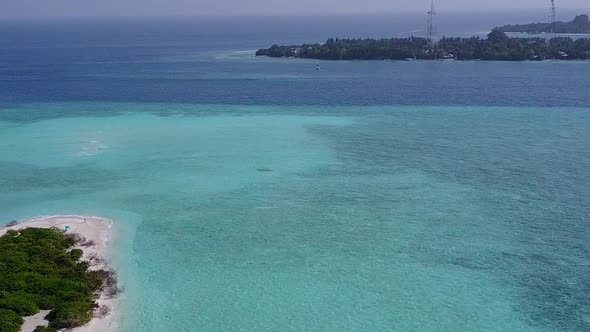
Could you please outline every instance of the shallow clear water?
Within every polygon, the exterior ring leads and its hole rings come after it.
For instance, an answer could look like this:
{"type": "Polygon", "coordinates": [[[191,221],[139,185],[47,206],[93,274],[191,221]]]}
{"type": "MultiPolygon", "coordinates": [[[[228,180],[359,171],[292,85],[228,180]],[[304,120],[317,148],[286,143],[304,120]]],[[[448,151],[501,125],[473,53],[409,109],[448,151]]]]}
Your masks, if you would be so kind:
{"type": "Polygon", "coordinates": [[[268,35],[250,42],[201,40],[181,39],[176,46],[157,38],[138,49],[115,39],[113,45],[90,48],[57,28],[53,35],[70,47],[13,46],[0,55],[7,65],[0,73],[0,220],[10,220],[44,214],[92,214],[114,218],[121,232],[113,249],[126,291],[121,324],[123,331],[313,330],[582,331],[590,329],[590,276],[588,216],[590,212],[590,90],[586,83],[590,68],[587,63],[485,63],[325,62],[318,74],[314,62],[258,59],[241,52],[274,42],[268,35]]]}

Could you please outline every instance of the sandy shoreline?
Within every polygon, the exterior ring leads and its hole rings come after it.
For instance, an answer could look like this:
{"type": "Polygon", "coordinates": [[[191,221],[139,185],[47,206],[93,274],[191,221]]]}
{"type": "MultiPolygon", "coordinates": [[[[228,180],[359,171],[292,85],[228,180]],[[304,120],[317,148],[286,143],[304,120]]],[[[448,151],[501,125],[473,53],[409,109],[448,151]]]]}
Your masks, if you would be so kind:
{"type": "MultiPolygon", "coordinates": [[[[44,228],[56,227],[63,230],[69,225],[68,233],[77,233],[94,242],[94,245],[86,247],[81,247],[84,253],[84,260],[94,256],[109,260],[108,246],[113,238],[113,222],[108,219],[91,216],[61,215],[59,216],[43,216],[21,221],[16,225],[0,229],[0,236],[4,235],[8,230],[17,230],[29,227],[44,228]]],[[[106,306],[110,308],[110,312],[106,316],[99,318],[94,318],[91,322],[84,326],[70,331],[85,332],[111,332],[117,330],[116,319],[119,302],[119,298],[111,299],[101,296],[96,302],[101,306],[106,306]]],[[[26,332],[31,332],[38,325],[44,321],[43,317],[45,313],[41,313],[34,316],[27,317],[21,331],[26,332]]],[[[96,264],[90,268],[97,269],[102,268],[102,265],[96,264]]]]}

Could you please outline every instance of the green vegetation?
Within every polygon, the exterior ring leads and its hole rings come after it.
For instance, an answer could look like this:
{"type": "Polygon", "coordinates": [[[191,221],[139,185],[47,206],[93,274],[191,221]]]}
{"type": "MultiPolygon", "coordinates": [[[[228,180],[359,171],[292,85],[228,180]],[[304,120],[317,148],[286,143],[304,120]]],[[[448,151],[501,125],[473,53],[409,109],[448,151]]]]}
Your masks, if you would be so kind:
{"type": "Polygon", "coordinates": [[[23,320],[20,315],[16,314],[14,311],[5,309],[0,309],[0,332],[10,332],[14,331],[18,332],[23,322],[23,320]]]}
{"type": "Polygon", "coordinates": [[[562,60],[577,59],[590,59],[590,39],[580,39],[574,40],[570,38],[560,37],[547,40],[540,38],[510,38],[504,33],[498,30],[493,30],[486,39],[476,37],[468,38],[442,38],[438,43],[436,49],[429,49],[427,39],[414,37],[406,38],[377,39],[329,39],[323,44],[309,44],[290,46],[282,46],[274,45],[267,49],[261,49],[256,52],[257,56],[305,58],[331,60],[392,60],[415,59],[430,60],[434,59],[481,60],[501,60],[508,61],[558,59],[562,60]]]}
{"type": "MultiPolygon", "coordinates": [[[[580,15],[575,17],[573,21],[569,22],[556,22],[555,27],[555,33],[590,33],[590,21],[588,15],[580,15]]],[[[514,25],[508,25],[497,28],[496,29],[503,32],[508,32],[531,33],[535,34],[544,33],[549,33],[553,32],[553,26],[549,23],[530,23],[532,24],[514,25]]]]}
{"type": "Polygon", "coordinates": [[[65,234],[57,229],[28,228],[17,232],[12,230],[0,238],[0,332],[18,332],[23,321],[21,317],[36,314],[40,309],[52,311],[45,317],[50,321],[49,328],[38,327],[35,331],[53,331],[57,329],[78,327],[87,323],[92,319],[93,310],[97,308],[95,299],[100,291],[113,295],[117,294],[116,277],[112,270],[89,270],[90,263],[82,260],[82,250],[71,248],[85,241],[79,235],[65,234]]]}

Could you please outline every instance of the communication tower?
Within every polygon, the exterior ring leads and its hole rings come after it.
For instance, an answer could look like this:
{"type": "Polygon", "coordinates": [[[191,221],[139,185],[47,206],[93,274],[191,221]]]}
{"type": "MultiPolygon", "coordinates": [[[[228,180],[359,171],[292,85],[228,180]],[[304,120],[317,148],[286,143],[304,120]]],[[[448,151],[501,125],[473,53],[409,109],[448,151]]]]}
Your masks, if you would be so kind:
{"type": "Polygon", "coordinates": [[[429,9],[428,15],[427,34],[427,38],[428,46],[430,50],[434,50],[436,48],[437,42],[437,29],[436,14],[435,1],[431,0],[430,11],[429,9]]]}
{"type": "Polygon", "coordinates": [[[551,0],[550,9],[550,22],[551,33],[555,36],[557,32],[556,29],[556,11],[555,0],[551,0]]]}

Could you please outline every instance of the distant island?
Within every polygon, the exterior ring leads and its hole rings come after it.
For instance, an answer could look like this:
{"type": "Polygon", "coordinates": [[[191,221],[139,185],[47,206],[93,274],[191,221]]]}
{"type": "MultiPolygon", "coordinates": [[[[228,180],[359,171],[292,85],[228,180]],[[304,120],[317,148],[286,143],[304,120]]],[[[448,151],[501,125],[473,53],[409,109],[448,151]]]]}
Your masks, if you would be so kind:
{"type": "Polygon", "coordinates": [[[556,32],[554,33],[581,34],[586,34],[590,33],[590,21],[588,15],[577,15],[571,22],[555,22],[555,31],[553,31],[553,26],[549,23],[536,23],[517,25],[506,25],[495,29],[504,32],[511,32],[535,34],[548,33],[556,32]]]}
{"type": "Polygon", "coordinates": [[[436,47],[430,47],[428,39],[417,37],[381,39],[329,39],[323,44],[318,43],[286,46],[274,45],[270,48],[257,50],[256,56],[303,58],[309,59],[330,60],[438,60],[442,59],[465,60],[491,60],[514,61],[532,60],[539,61],[547,59],[570,60],[585,60],[590,59],[590,38],[582,38],[574,40],[568,37],[558,37],[548,40],[544,38],[509,38],[505,32],[495,29],[485,39],[477,37],[463,38],[454,38],[444,37],[436,43],[436,47]]]}

